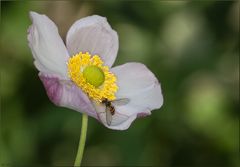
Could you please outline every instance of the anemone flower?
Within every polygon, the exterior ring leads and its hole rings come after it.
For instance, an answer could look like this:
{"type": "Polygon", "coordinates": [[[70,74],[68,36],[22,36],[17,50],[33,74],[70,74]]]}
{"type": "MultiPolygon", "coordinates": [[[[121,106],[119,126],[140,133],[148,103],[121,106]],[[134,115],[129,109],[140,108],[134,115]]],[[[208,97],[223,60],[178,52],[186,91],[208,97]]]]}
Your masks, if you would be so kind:
{"type": "Polygon", "coordinates": [[[28,30],[28,42],[34,58],[34,65],[39,71],[39,76],[46,90],[49,99],[56,105],[72,109],[77,111],[83,113],[83,121],[81,137],[86,133],[87,115],[96,119],[101,123],[108,128],[118,130],[126,130],[136,118],[146,116],[151,114],[151,110],[160,108],[163,103],[163,99],[159,82],[152,72],[144,64],[133,62],[113,67],[112,66],[117,56],[119,45],[118,36],[108,23],[106,18],[95,15],[83,18],[75,22],[71,27],[66,36],[66,46],[59,34],[56,26],[47,16],[39,14],[35,12],[30,12],[30,16],[32,23],[28,30]]]}

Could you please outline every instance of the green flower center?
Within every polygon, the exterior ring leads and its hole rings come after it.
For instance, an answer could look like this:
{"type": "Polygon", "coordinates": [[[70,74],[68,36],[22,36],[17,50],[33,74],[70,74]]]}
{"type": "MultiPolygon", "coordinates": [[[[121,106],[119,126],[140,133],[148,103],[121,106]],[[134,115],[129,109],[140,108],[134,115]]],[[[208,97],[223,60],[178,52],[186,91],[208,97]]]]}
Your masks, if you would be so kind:
{"type": "Polygon", "coordinates": [[[105,80],[105,77],[103,72],[102,69],[99,68],[99,67],[92,65],[88,66],[83,70],[83,75],[87,82],[92,85],[96,87],[98,87],[102,85],[105,80]]]}

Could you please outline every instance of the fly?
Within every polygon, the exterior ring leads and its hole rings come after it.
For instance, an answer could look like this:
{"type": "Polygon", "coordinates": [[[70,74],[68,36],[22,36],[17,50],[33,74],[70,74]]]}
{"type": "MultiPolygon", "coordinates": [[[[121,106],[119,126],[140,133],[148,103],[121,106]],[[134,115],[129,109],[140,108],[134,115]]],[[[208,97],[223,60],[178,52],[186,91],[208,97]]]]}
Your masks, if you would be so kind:
{"type": "Polygon", "coordinates": [[[130,100],[128,98],[124,98],[118,99],[111,101],[105,98],[106,99],[103,99],[101,103],[105,105],[106,109],[105,107],[106,119],[107,125],[110,126],[112,121],[112,117],[115,113],[115,109],[114,105],[115,105],[119,106],[128,104],[130,100]]]}

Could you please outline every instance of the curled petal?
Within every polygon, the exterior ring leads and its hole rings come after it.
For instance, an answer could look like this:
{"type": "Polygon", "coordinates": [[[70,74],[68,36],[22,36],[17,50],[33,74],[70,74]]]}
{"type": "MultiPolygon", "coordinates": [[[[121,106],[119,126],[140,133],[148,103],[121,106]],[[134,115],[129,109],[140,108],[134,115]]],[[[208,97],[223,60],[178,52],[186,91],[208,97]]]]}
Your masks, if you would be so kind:
{"type": "Polygon", "coordinates": [[[140,118],[145,117],[151,115],[151,112],[149,111],[144,111],[146,112],[141,112],[137,114],[137,118],[140,118]]]}
{"type": "Polygon", "coordinates": [[[117,55],[118,47],[119,47],[118,36],[117,34],[111,27],[108,23],[106,19],[106,18],[100,16],[94,15],[95,16],[91,16],[83,18],[75,22],[68,31],[66,41],[68,50],[71,55],[74,55],[80,52],[89,52],[93,55],[96,54],[100,56],[107,66],[111,67],[114,62],[117,55]]]}
{"type": "Polygon", "coordinates": [[[66,63],[69,57],[68,52],[60,36],[59,35],[58,30],[56,26],[47,16],[38,14],[39,13],[34,12],[30,12],[30,17],[32,21],[32,25],[30,26],[28,30],[28,34],[27,39],[28,37],[29,47],[30,47],[35,60],[34,63],[37,69],[41,72],[51,74],[55,74],[59,75],[62,79],[66,79],[67,77],[67,67],[66,63]]]}
{"type": "Polygon", "coordinates": [[[47,74],[39,73],[39,76],[46,90],[48,96],[51,101],[56,105],[69,108],[78,111],[82,113],[87,113],[88,115],[93,117],[97,119],[97,115],[91,103],[86,94],[83,93],[82,90],[77,87],[72,81],[66,80],[62,80],[57,76],[47,74]]]}
{"type": "Polygon", "coordinates": [[[158,81],[154,75],[145,65],[138,63],[126,63],[126,64],[112,68],[112,72],[117,76],[117,82],[119,89],[116,95],[118,99],[125,98],[129,98],[129,103],[125,105],[115,105],[115,114],[113,115],[113,119],[111,124],[109,127],[106,123],[106,115],[104,111],[105,108],[104,105],[98,104],[94,104],[98,115],[99,120],[107,127],[112,129],[123,130],[127,129],[130,125],[137,117],[141,117],[146,116],[151,114],[151,110],[160,108],[163,103],[163,98],[160,85],[158,81]]]}

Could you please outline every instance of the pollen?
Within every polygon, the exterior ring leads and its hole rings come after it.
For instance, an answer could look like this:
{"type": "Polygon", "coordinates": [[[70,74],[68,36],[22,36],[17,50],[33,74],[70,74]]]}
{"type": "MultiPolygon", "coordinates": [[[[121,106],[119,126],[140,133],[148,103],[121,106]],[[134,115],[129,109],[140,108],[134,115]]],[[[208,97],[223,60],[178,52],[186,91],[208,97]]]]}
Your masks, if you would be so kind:
{"type": "Polygon", "coordinates": [[[109,70],[108,66],[103,66],[104,63],[98,55],[91,56],[88,52],[84,53],[81,52],[69,58],[67,65],[68,65],[68,74],[71,80],[80,88],[92,99],[98,102],[101,102],[103,98],[104,99],[112,100],[116,99],[115,93],[117,92],[118,88],[117,84],[116,83],[117,79],[115,75],[109,71],[109,70]]]}

